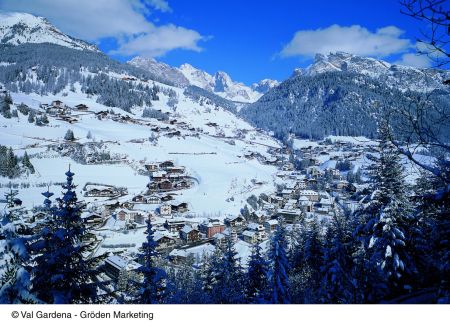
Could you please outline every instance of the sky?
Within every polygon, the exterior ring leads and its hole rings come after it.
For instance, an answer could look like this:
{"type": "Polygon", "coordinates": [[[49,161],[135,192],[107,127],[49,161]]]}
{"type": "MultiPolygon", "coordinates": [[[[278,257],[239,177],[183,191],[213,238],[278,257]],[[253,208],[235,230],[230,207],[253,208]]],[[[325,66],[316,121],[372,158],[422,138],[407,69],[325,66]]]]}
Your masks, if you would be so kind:
{"type": "Polygon", "coordinates": [[[265,78],[283,80],[289,77],[295,68],[308,66],[313,60],[315,54],[343,51],[359,55],[383,59],[390,62],[423,67],[431,66],[431,62],[426,56],[416,56],[416,40],[425,24],[400,13],[400,6],[397,0],[345,0],[333,1],[279,0],[275,1],[263,0],[116,0],[0,0],[0,10],[26,12],[45,17],[58,28],[69,35],[97,44],[99,48],[117,60],[126,61],[137,55],[154,58],[174,66],[187,63],[212,74],[218,71],[225,71],[235,80],[250,84],[265,78]]]}

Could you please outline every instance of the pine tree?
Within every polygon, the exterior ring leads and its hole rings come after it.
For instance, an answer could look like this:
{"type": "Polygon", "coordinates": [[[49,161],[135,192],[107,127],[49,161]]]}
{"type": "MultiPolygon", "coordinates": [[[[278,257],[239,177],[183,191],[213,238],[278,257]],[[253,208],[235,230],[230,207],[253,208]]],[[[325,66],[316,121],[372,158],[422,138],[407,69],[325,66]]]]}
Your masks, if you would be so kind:
{"type": "Polygon", "coordinates": [[[83,225],[81,217],[81,206],[77,201],[73,179],[74,173],[69,170],[66,174],[67,180],[63,187],[63,196],[57,199],[57,206],[52,209],[50,199],[52,194],[47,191],[43,195],[47,198],[44,202],[48,216],[37,239],[31,246],[35,255],[32,273],[32,291],[43,302],[55,304],[82,303],[93,303],[98,301],[97,294],[98,283],[95,278],[98,274],[97,266],[102,257],[88,257],[94,244],[86,239],[87,232],[83,225]]]}
{"type": "Polygon", "coordinates": [[[323,303],[353,303],[355,300],[354,296],[355,290],[355,284],[352,279],[351,270],[352,261],[350,253],[351,245],[351,233],[344,217],[335,215],[327,230],[323,258],[323,264],[321,270],[322,279],[319,297],[323,303]]]}
{"type": "MultiPolygon", "coordinates": [[[[426,174],[418,181],[416,201],[418,209],[416,218],[414,220],[413,236],[408,244],[413,246],[415,256],[420,258],[418,262],[419,275],[424,273],[426,277],[423,281],[423,287],[434,287],[438,288],[437,299],[437,303],[450,303],[450,281],[447,279],[450,272],[450,243],[449,239],[450,229],[450,198],[448,190],[449,185],[444,182],[442,178],[436,177],[430,174],[426,174]]],[[[450,178],[450,162],[443,153],[437,156],[437,166],[447,180],[450,178]]]]}
{"type": "Polygon", "coordinates": [[[34,166],[32,164],[26,151],[25,151],[24,155],[22,159],[22,163],[24,167],[28,169],[28,171],[32,174],[36,173],[35,172],[34,166]]]}
{"type": "Polygon", "coordinates": [[[222,256],[220,262],[213,262],[219,265],[217,265],[212,267],[214,271],[214,282],[211,293],[212,298],[214,303],[219,304],[238,304],[244,302],[244,295],[242,283],[243,283],[243,272],[239,260],[236,258],[237,254],[231,237],[227,237],[226,243],[222,251],[222,256]]]}
{"type": "Polygon", "coordinates": [[[5,118],[10,119],[12,116],[10,106],[10,104],[5,101],[4,100],[1,109],[1,113],[5,118]]]}
{"type": "Polygon", "coordinates": [[[30,233],[23,219],[23,209],[20,199],[17,198],[18,191],[12,189],[6,195],[6,208],[1,220],[0,229],[0,303],[4,304],[13,303],[32,303],[33,300],[29,293],[29,281],[30,277],[26,267],[29,260],[29,255],[27,245],[29,239],[30,233]]]}
{"type": "Polygon", "coordinates": [[[156,248],[157,248],[157,244],[154,238],[154,231],[150,219],[147,219],[146,223],[147,227],[145,232],[146,236],[146,241],[142,244],[142,248],[140,250],[139,260],[143,263],[139,270],[143,275],[143,280],[140,286],[139,297],[137,301],[142,304],[151,304],[162,303],[165,293],[165,280],[166,276],[164,270],[156,266],[155,261],[158,255],[156,248]]]}
{"type": "Polygon", "coordinates": [[[316,303],[318,299],[318,293],[321,281],[321,268],[323,264],[322,257],[323,259],[323,245],[318,224],[316,220],[314,219],[307,224],[306,226],[304,247],[302,272],[307,278],[308,287],[306,290],[304,299],[306,303],[316,303]]]}
{"type": "Polygon", "coordinates": [[[5,103],[12,104],[13,104],[13,101],[11,96],[10,93],[7,93],[4,98],[5,103]]]}
{"type": "Polygon", "coordinates": [[[48,124],[49,122],[48,118],[46,114],[43,114],[42,118],[41,119],[41,123],[44,124],[48,124]]]}
{"type": "Polygon", "coordinates": [[[275,304],[286,304],[291,302],[289,283],[289,279],[288,275],[290,268],[286,253],[287,244],[286,237],[286,232],[282,220],[280,220],[276,231],[271,240],[271,245],[269,253],[270,268],[269,277],[270,286],[269,284],[270,295],[269,302],[275,304]]]}
{"type": "Polygon", "coordinates": [[[203,304],[209,302],[207,294],[203,291],[202,280],[199,272],[193,269],[194,257],[191,255],[187,257],[186,261],[176,268],[170,268],[167,275],[167,297],[164,303],[177,304],[203,304]]]}
{"type": "Polygon", "coordinates": [[[251,254],[246,277],[246,288],[245,292],[247,301],[251,303],[264,303],[268,299],[268,295],[267,290],[269,287],[268,277],[269,267],[268,263],[261,252],[261,248],[259,244],[255,243],[252,249],[252,254],[251,254]]]}
{"type": "Polygon", "coordinates": [[[30,123],[34,123],[35,121],[35,115],[33,111],[30,111],[29,115],[28,116],[28,122],[30,123]]]}
{"type": "Polygon", "coordinates": [[[17,158],[14,153],[13,148],[9,147],[6,153],[6,169],[7,175],[9,178],[13,178],[17,176],[19,173],[18,166],[18,162],[17,158]]]}
{"type": "Polygon", "coordinates": [[[73,131],[70,129],[68,129],[64,137],[65,140],[70,141],[74,141],[75,139],[73,131]]]}
{"type": "Polygon", "coordinates": [[[369,251],[371,263],[374,268],[374,274],[378,270],[384,278],[387,286],[392,295],[400,294],[407,285],[405,275],[412,275],[415,269],[414,265],[409,255],[406,245],[407,237],[406,230],[407,220],[411,218],[411,208],[404,179],[403,168],[398,153],[388,138],[388,126],[381,125],[379,132],[380,137],[379,148],[379,157],[371,167],[372,175],[371,179],[373,190],[371,200],[366,209],[367,216],[365,228],[367,249],[369,251]]]}
{"type": "Polygon", "coordinates": [[[221,262],[222,256],[222,252],[218,246],[215,250],[212,255],[204,255],[202,258],[200,271],[199,275],[201,283],[203,293],[205,294],[205,299],[204,303],[213,303],[212,295],[212,291],[215,283],[215,278],[216,274],[218,274],[221,262]]]}
{"type": "Polygon", "coordinates": [[[379,272],[373,270],[368,249],[368,230],[366,230],[367,226],[367,217],[362,209],[351,216],[351,224],[350,228],[354,231],[352,235],[351,252],[352,266],[351,270],[352,282],[355,286],[354,299],[354,303],[362,304],[363,303],[377,303],[386,294],[386,286],[379,272]]]}

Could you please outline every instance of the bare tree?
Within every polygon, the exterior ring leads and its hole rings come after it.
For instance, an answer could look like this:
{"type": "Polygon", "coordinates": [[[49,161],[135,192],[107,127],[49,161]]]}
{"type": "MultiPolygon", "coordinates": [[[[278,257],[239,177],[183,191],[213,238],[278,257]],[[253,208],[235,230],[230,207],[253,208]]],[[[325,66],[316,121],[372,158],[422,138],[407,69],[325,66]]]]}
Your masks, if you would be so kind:
{"type": "MultiPolygon", "coordinates": [[[[419,168],[426,171],[442,181],[444,185],[444,194],[450,193],[450,135],[450,109],[445,97],[448,93],[445,86],[438,92],[444,92],[440,95],[432,92],[410,92],[411,101],[406,106],[393,110],[387,110],[382,120],[390,126],[389,130],[396,130],[390,134],[391,142],[398,148],[399,152],[405,156],[419,168]],[[425,162],[417,158],[417,153],[424,150],[428,151],[434,158],[433,161],[425,162]],[[435,102],[439,96],[444,97],[444,101],[440,105],[435,102]]],[[[418,38],[418,53],[430,57],[436,67],[444,67],[450,63],[450,14],[449,10],[450,6],[448,0],[400,0],[401,12],[424,23],[425,30],[421,30],[422,37],[418,38]]],[[[430,73],[430,79],[432,79],[433,72],[422,71],[426,74],[430,73]]],[[[443,84],[450,84],[450,79],[443,84]]]]}
{"type": "Polygon", "coordinates": [[[421,30],[421,37],[417,39],[418,45],[418,53],[420,54],[427,55],[434,63],[436,67],[441,67],[450,64],[450,51],[449,47],[450,39],[450,6],[447,0],[401,0],[400,3],[402,7],[401,12],[424,23],[425,28],[421,30]]]}
{"type": "MultiPolygon", "coordinates": [[[[389,139],[397,148],[401,154],[405,156],[413,163],[420,168],[430,173],[441,180],[445,184],[450,185],[450,176],[447,169],[450,165],[450,144],[447,137],[450,133],[450,108],[436,105],[430,98],[431,94],[427,94],[418,94],[410,95],[415,97],[405,106],[390,110],[386,110],[381,123],[386,123],[389,127],[389,139]],[[424,161],[419,159],[416,154],[420,153],[425,150],[434,158],[434,161],[424,161]]],[[[450,187],[445,191],[450,193],[450,187]]]]}

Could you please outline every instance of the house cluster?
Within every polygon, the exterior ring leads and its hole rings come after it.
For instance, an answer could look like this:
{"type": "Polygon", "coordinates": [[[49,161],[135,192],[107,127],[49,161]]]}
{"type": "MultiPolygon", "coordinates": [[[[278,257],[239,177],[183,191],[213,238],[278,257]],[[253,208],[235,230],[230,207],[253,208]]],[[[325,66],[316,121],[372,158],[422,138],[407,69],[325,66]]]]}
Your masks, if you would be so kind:
{"type": "Polygon", "coordinates": [[[149,164],[145,164],[145,169],[151,175],[150,181],[147,186],[148,190],[147,189],[146,195],[151,195],[157,193],[169,192],[174,191],[191,188],[192,184],[191,178],[186,174],[185,166],[176,166],[173,161],[169,160],[167,161],[149,164]]]}
{"type": "Polygon", "coordinates": [[[86,186],[86,191],[85,189],[84,196],[87,197],[100,197],[113,198],[118,197],[122,195],[124,195],[124,190],[122,189],[117,188],[113,186],[99,186],[94,185],[90,186],[86,186]]]}
{"type": "Polygon", "coordinates": [[[45,110],[46,114],[55,118],[61,120],[71,123],[75,123],[79,120],[73,116],[72,112],[85,112],[88,110],[88,106],[82,103],[78,104],[73,107],[71,107],[64,103],[60,100],[55,100],[48,104],[41,104],[40,107],[45,110]]]}
{"type": "Polygon", "coordinates": [[[275,155],[273,156],[269,154],[270,155],[262,155],[261,153],[249,150],[247,150],[244,154],[243,156],[247,159],[257,159],[260,163],[268,165],[272,165],[279,166],[281,165],[283,161],[283,157],[280,155],[275,155]]]}

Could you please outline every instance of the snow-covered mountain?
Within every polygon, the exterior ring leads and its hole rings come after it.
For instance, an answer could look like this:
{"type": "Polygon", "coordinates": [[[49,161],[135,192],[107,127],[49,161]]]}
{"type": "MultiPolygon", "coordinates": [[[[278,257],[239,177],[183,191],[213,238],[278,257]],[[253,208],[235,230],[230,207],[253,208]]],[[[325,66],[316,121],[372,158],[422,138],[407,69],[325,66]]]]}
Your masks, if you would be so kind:
{"type": "Polygon", "coordinates": [[[257,83],[253,83],[251,87],[253,90],[264,94],[266,93],[273,88],[279,85],[280,83],[279,81],[270,79],[263,79],[257,83]]]}
{"type": "MultiPolygon", "coordinates": [[[[243,108],[239,113],[257,126],[281,135],[292,133],[306,137],[314,137],[321,138],[328,135],[343,135],[376,137],[376,117],[384,114],[387,109],[401,109],[424,105],[425,99],[429,107],[441,113],[450,108],[450,99],[448,86],[443,83],[450,78],[450,72],[445,70],[417,68],[391,64],[381,60],[361,57],[341,52],[326,55],[318,54],[313,64],[304,69],[295,69],[293,76],[268,92],[257,101],[243,108]]],[[[401,126],[402,120],[396,121],[401,126]]]]}
{"type": "Polygon", "coordinates": [[[147,71],[163,80],[165,80],[174,85],[182,87],[190,86],[196,86],[210,92],[229,100],[237,102],[250,103],[257,101],[262,95],[272,88],[278,85],[278,81],[267,79],[262,80],[258,83],[254,83],[251,87],[247,86],[242,83],[233,81],[229,75],[225,72],[219,71],[212,75],[191,65],[186,63],[177,68],[151,58],[146,58],[137,56],[128,62],[129,64],[147,71]]]}
{"type": "Polygon", "coordinates": [[[391,64],[383,60],[358,56],[343,52],[337,52],[326,55],[318,53],[315,57],[314,63],[305,69],[299,68],[294,70],[293,76],[313,76],[324,73],[331,72],[346,72],[364,75],[375,79],[391,87],[395,87],[401,90],[428,91],[435,89],[444,88],[443,81],[450,78],[450,72],[443,70],[420,68],[391,64]]]}
{"type": "Polygon", "coordinates": [[[165,63],[157,61],[152,58],[146,58],[138,56],[127,62],[134,66],[148,71],[154,75],[160,77],[160,79],[168,81],[177,86],[183,87],[190,85],[189,80],[176,68],[174,68],[165,63]]]}
{"type": "Polygon", "coordinates": [[[229,75],[223,71],[219,71],[212,75],[211,75],[206,72],[196,68],[189,64],[184,64],[179,67],[179,71],[189,80],[190,84],[214,93],[226,99],[238,102],[252,103],[259,99],[264,94],[247,86],[242,83],[233,81],[229,75]]]}
{"type": "Polygon", "coordinates": [[[50,23],[47,19],[29,14],[25,13],[0,13],[0,43],[16,45],[27,43],[51,43],[68,47],[80,50],[84,50],[99,51],[96,46],[75,38],[74,38],[63,33],[50,23]]]}

